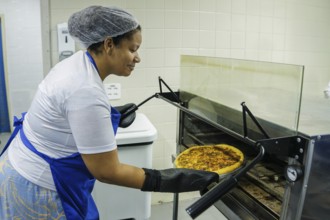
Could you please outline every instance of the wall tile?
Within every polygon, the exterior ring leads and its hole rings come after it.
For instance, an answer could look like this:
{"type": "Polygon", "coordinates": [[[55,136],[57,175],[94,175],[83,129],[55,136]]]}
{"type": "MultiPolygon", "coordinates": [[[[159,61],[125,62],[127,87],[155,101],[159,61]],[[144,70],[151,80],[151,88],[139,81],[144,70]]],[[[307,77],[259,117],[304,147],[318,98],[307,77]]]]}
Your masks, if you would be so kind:
{"type": "Polygon", "coordinates": [[[195,30],[183,30],[182,33],[182,47],[185,48],[194,48],[198,47],[199,43],[199,31],[195,30]]]}
{"type": "Polygon", "coordinates": [[[259,56],[259,50],[256,48],[252,48],[250,49],[246,49],[245,52],[245,58],[249,60],[258,60],[259,56]]]}
{"type": "Polygon", "coordinates": [[[232,32],[231,35],[231,48],[237,49],[240,48],[245,48],[245,40],[246,36],[245,38],[245,32],[232,32]]]}
{"type": "Polygon", "coordinates": [[[165,11],[165,29],[180,29],[182,26],[182,20],[181,15],[182,15],[181,11],[165,11]]]}
{"type": "Polygon", "coordinates": [[[213,57],[216,55],[216,50],[214,49],[208,49],[200,48],[198,51],[198,55],[200,56],[204,56],[213,57]]]}
{"type": "Polygon", "coordinates": [[[165,9],[168,10],[181,10],[182,8],[182,0],[166,0],[165,3],[165,9]]]}
{"type": "Polygon", "coordinates": [[[259,47],[259,35],[261,34],[257,33],[247,33],[246,36],[246,48],[249,49],[257,50],[259,47]]]}
{"type": "Polygon", "coordinates": [[[231,49],[230,56],[230,58],[239,59],[245,59],[245,50],[243,49],[231,49]]]}
{"type": "Polygon", "coordinates": [[[263,0],[261,1],[260,2],[260,14],[261,16],[272,17],[274,16],[274,2],[276,1],[272,0],[263,0]]]}
{"type": "Polygon", "coordinates": [[[260,14],[260,2],[263,0],[247,0],[246,7],[246,14],[248,15],[259,16],[260,14]]]}
{"type": "Polygon", "coordinates": [[[199,14],[198,12],[184,11],[182,13],[182,28],[185,29],[191,29],[198,30],[199,28],[199,14]]]}
{"type": "Polygon", "coordinates": [[[246,0],[232,0],[231,3],[231,12],[234,14],[246,14],[246,0]]]}
{"type": "Polygon", "coordinates": [[[179,67],[180,65],[180,49],[178,48],[168,48],[170,49],[165,49],[165,66],[168,67],[179,67]]]}
{"type": "Polygon", "coordinates": [[[182,10],[193,11],[199,11],[199,0],[182,0],[182,10]]]}
{"type": "Polygon", "coordinates": [[[164,65],[164,50],[163,48],[161,49],[147,49],[146,52],[146,61],[149,65],[149,67],[163,67],[164,65]]]}
{"type": "Polygon", "coordinates": [[[273,21],[273,33],[276,34],[284,34],[286,31],[286,19],[278,18],[274,18],[273,21]]]}
{"type": "Polygon", "coordinates": [[[164,28],[164,24],[165,14],[164,10],[147,10],[146,13],[146,25],[145,23],[146,28],[164,28]]]}
{"type": "Polygon", "coordinates": [[[145,68],[144,71],[146,75],[146,86],[151,87],[153,86],[158,88],[158,77],[163,75],[164,73],[164,68],[156,68],[148,67],[150,68],[145,68]]]}
{"type": "Polygon", "coordinates": [[[181,50],[181,54],[184,55],[199,55],[199,50],[195,48],[182,48],[181,50]]]}
{"type": "Polygon", "coordinates": [[[285,1],[275,1],[274,4],[274,17],[277,18],[285,18],[286,16],[286,8],[285,1]]]}
{"type": "Polygon", "coordinates": [[[326,0],[320,0],[310,1],[306,0],[308,1],[305,0],[306,5],[320,7],[324,8],[328,8],[329,10],[330,6],[330,2],[326,0]]]}
{"type": "Polygon", "coordinates": [[[145,9],[146,7],[146,0],[138,0],[140,1],[132,0],[126,0],[126,5],[128,9],[145,9]]]}
{"type": "Polygon", "coordinates": [[[273,37],[273,47],[271,47],[275,50],[281,50],[281,51],[285,49],[285,36],[283,35],[278,34],[274,34],[273,37]]]}
{"type": "Polygon", "coordinates": [[[203,12],[201,12],[199,16],[200,16],[200,30],[215,31],[215,13],[203,12]]]}
{"type": "Polygon", "coordinates": [[[71,14],[77,11],[82,9],[80,8],[77,8],[73,9],[56,9],[52,10],[51,14],[51,18],[53,19],[50,19],[51,23],[51,28],[57,31],[56,29],[56,25],[60,23],[67,22],[71,14]]]}
{"type": "Polygon", "coordinates": [[[301,4],[294,3],[289,1],[289,2],[286,3],[286,18],[296,20],[306,20],[307,17],[305,16],[311,16],[307,13],[308,11],[308,10],[305,5],[301,4]]]}
{"type": "Polygon", "coordinates": [[[216,8],[217,10],[215,11],[222,13],[231,13],[232,7],[232,1],[230,0],[217,0],[216,3],[216,8]]]}
{"type": "Polygon", "coordinates": [[[166,29],[164,35],[165,43],[165,47],[168,48],[181,48],[182,44],[182,30],[180,29],[166,29]]]}
{"type": "Polygon", "coordinates": [[[307,7],[306,12],[309,16],[308,18],[313,21],[320,22],[328,22],[329,20],[328,18],[329,8],[317,7],[307,7]],[[317,14],[319,16],[313,16],[317,14]]]}
{"type": "Polygon", "coordinates": [[[230,49],[216,49],[216,53],[215,56],[217,57],[221,57],[226,58],[230,57],[230,49]]]}
{"type": "MultiPolygon", "coordinates": [[[[77,5],[75,1],[67,1],[63,0],[59,0],[57,1],[50,1],[50,6],[52,10],[63,9],[63,8],[72,9],[76,9],[77,7],[77,5]]],[[[82,1],[81,2],[78,7],[86,7],[90,4],[89,3],[82,1]]]]}
{"type": "Polygon", "coordinates": [[[246,18],[246,31],[249,32],[259,32],[260,30],[260,26],[261,20],[260,22],[261,18],[259,16],[251,15],[247,15],[246,18]]]}
{"type": "Polygon", "coordinates": [[[232,22],[231,14],[227,13],[217,13],[216,16],[216,29],[217,31],[221,30],[222,31],[227,30],[231,30],[232,22]]]}
{"type": "MultiPolygon", "coordinates": [[[[175,66],[173,67],[165,67],[164,69],[164,73],[161,75],[164,77],[164,81],[166,78],[166,82],[172,89],[176,89],[177,90],[180,86],[180,68],[179,66],[175,66]]],[[[180,57],[181,52],[178,52],[179,56],[179,60],[181,59],[181,55],[180,57]]]]}
{"type": "Polygon", "coordinates": [[[137,19],[139,23],[142,27],[142,29],[143,31],[146,26],[146,14],[144,9],[130,9],[129,12],[133,14],[134,14],[134,15],[137,19]]]}
{"type": "Polygon", "coordinates": [[[258,60],[267,62],[271,62],[272,58],[272,51],[270,50],[261,50],[261,48],[258,52],[258,60]]]}
{"type": "Polygon", "coordinates": [[[330,29],[328,28],[330,25],[330,20],[326,22],[319,22],[309,21],[305,22],[306,29],[304,34],[308,35],[324,37],[330,37],[330,29]],[[324,31],[319,31],[322,30],[324,31]]]}
{"type": "MultiPolygon", "coordinates": [[[[125,1],[121,0],[98,0],[100,1],[99,4],[99,5],[108,6],[114,6],[123,8],[127,8],[126,0],[125,1]]],[[[89,4],[91,3],[89,1],[85,1],[89,4]]]]}
{"type": "Polygon", "coordinates": [[[163,48],[164,46],[164,29],[147,29],[144,31],[145,35],[145,39],[146,39],[144,44],[145,48],[163,48]]]}
{"type": "Polygon", "coordinates": [[[165,4],[164,1],[165,0],[146,0],[146,8],[149,9],[164,9],[165,4]]]}
{"type": "Polygon", "coordinates": [[[201,29],[200,34],[200,41],[199,45],[201,46],[198,46],[202,49],[212,49],[212,48],[214,49],[216,45],[215,42],[215,32],[213,31],[202,31],[201,29]]]}
{"type": "Polygon", "coordinates": [[[264,33],[268,33],[272,34],[273,32],[273,18],[269,17],[262,17],[260,20],[260,32],[264,33]]]}
{"type": "Polygon", "coordinates": [[[260,36],[259,41],[260,39],[259,45],[259,49],[262,50],[271,50],[273,47],[273,35],[271,34],[264,33],[260,33],[260,36]]]}
{"type": "Polygon", "coordinates": [[[200,3],[199,8],[200,12],[215,12],[216,10],[216,1],[218,0],[204,0],[200,1],[200,3]]]}
{"type": "Polygon", "coordinates": [[[273,50],[272,54],[272,58],[271,61],[274,62],[280,63],[284,63],[285,59],[284,58],[284,53],[285,55],[284,51],[281,51],[273,50]]]}
{"type": "Polygon", "coordinates": [[[217,31],[216,34],[216,47],[217,49],[224,48],[230,48],[231,42],[231,32],[227,31],[217,31]]]}
{"type": "Polygon", "coordinates": [[[245,15],[237,14],[233,14],[231,17],[231,27],[232,31],[245,31],[246,29],[246,17],[245,15]]]}

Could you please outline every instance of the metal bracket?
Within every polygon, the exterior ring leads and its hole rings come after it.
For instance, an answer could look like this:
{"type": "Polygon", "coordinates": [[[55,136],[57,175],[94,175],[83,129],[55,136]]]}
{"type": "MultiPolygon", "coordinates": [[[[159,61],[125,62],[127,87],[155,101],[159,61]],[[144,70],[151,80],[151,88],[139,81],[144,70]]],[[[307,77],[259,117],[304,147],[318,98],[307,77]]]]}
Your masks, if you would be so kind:
{"type": "Polygon", "coordinates": [[[242,109],[243,119],[244,137],[248,137],[247,127],[247,123],[246,114],[247,113],[255,124],[263,134],[266,138],[270,138],[269,136],[264,129],[260,124],[256,118],[246,105],[245,102],[243,102],[241,103],[242,109]]]}
{"type": "Polygon", "coordinates": [[[160,94],[169,99],[172,101],[179,103],[182,103],[179,97],[179,93],[178,92],[174,92],[166,83],[161,77],[158,77],[159,86],[160,92],[160,94]],[[170,96],[169,96],[164,93],[163,92],[162,85],[164,85],[170,92],[170,96]]]}
{"type": "Polygon", "coordinates": [[[304,153],[306,150],[306,144],[308,140],[305,138],[301,136],[289,136],[291,137],[270,138],[272,139],[259,140],[257,143],[261,144],[264,147],[267,154],[272,154],[280,156],[284,156],[294,158],[300,162],[301,163],[303,163],[304,153]]]}

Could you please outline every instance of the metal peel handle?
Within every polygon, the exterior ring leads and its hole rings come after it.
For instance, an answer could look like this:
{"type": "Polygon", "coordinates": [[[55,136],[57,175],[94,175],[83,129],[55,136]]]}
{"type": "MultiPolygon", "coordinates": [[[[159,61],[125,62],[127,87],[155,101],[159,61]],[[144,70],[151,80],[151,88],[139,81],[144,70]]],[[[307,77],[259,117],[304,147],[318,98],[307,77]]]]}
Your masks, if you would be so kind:
{"type": "Polygon", "coordinates": [[[228,176],[227,178],[223,179],[220,183],[205,194],[202,197],[187,208],[186,207],[186,212],[194,219],[197,217],[212,205],[217,201],[230,190],[237,184],[237,179],[233,176],[228,176]]]}

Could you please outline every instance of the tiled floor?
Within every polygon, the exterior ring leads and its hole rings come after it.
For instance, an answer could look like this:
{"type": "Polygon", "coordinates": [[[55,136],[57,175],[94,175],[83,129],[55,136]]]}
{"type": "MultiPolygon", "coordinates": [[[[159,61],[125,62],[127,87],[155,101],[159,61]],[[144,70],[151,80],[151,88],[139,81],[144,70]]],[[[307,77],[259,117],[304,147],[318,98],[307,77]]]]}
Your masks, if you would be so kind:
{"type": "MultiPolygon", "coordinates": [[[[172,219],[173,209],[173,204],[174,203],[170,202],[169,203],[165,203],[154,205],[152,206],[151,211],[151,218],[148,220],[170,220],[172,219]]],[[[212,206],[196,218],[194,219],[199,220],[226,220],[227,218],[222,215],[214,206],[212,206]]],[[[191,220],[192,218],[186,213],[185,209],[189,206],[195,201],[198,199],[190,199],[188,200],[184,200],[179,202],[178,213],[178,220],[191,220]]]]}

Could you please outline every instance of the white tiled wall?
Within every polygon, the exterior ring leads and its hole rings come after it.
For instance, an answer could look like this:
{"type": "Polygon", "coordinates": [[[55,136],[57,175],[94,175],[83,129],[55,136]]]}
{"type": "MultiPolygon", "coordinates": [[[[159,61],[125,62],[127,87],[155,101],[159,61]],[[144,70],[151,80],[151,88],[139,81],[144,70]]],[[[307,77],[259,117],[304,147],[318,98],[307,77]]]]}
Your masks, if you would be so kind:
{"type": "MultiPolygon", "coordinates": [[[[125,8],[133,13],[141,23],[143,30],[143,42],[140,53],[142,60],[138,67],[129,78],[109,77],[105,82],[118,82],[122,84],[122,99],[112,102],[113,106],[131,102],[138,103],[158,91],[158,84],[157,79],[160,75],[175,91],[179,86],[179,72],[180,54],[217,56],[305,65],[305,77],[303,105],[307,99],[322,99],[324,90],[330,80],[330,0],[324,0],[175,0],[99,0],[87,1],[73,0],[69,1],[61,0],[50,0],[50,28],[52,65],[58,62],[56,30],[56,24],[66,22],[71,13],[89,5],[115,5],[125,8]]],[[[0,0],[0,14],[6,14],[8,75],[9,75],[12,108],[15,113],[21,111],[27,106],[33,92],[42,75],[41,54],[39,0],[22,1],[10,0],[0,0]],[[13,81],[17,79],[24,79],[17,86],[13,81]],[[20,99],[23,104],[18,105],[20,99]]],[[[170,157],[175,151],[176,119],[176,108],[162,101],[155,99],[150,101],[140,108],[140,112],[145,113],[157,128],[159,135],[154,147],[154,153],[153,164],[154,168],[166,168],[172,166],[170,157]]],[[[165,197],[156,197],[154,201],[170,199],[165,197]]],[[[310,113],[303,107],[302,112],[306,115],[310,113]]]]}

